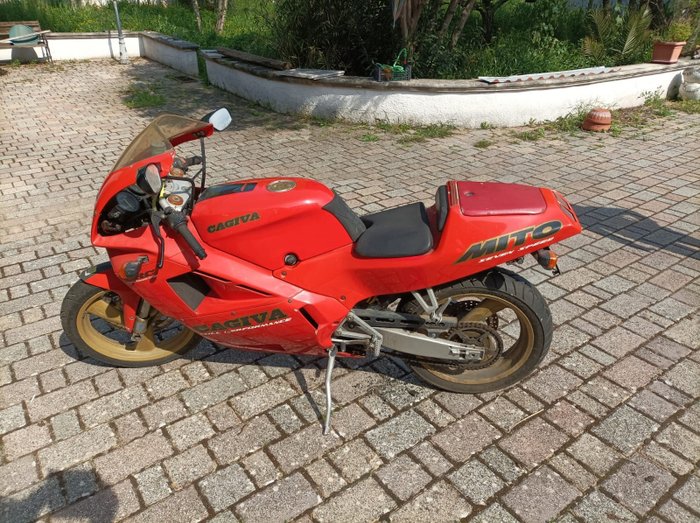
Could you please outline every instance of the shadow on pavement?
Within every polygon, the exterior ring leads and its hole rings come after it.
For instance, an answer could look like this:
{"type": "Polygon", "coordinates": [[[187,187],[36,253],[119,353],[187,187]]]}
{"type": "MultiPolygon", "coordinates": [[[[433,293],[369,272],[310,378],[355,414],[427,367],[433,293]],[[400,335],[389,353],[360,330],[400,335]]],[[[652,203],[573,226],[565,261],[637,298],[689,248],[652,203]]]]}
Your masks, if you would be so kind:
{"type": "Polygon", "coordinates": [[[660,225],[656,221],[633,210],[611,207],[599,207],[574,204],[573,207],[585,229],[614,240],[625,245],[632,244],[636,248],[650,252],[661,249],[671,253],[686,257],[700,258],[700,241],[684,232],[660,225]]]}
{"type": "MultiPolygon", "coordinates": [[[[82,470],[75,471],[69,470],[61,473],[65,489],[73,504],[60,511],[60,518],[64,520],[98,523],[114,521],[119,504],[116,494],[110,489],[103,490],[92,496],[74,500],[71,499],[81,497],[81,493],[90,492],[95,488],[95,477],[91,472],[82,470]]],[[[29,494],[22,496],[22,492],[14,496],[8,496],[0,498],[0,520],[4,523],[26,523],[36,521],[48,513],[57,511],[65,505],[63,490],[56,473],[51,472],[47,478],[37,486],[26,490],[29,494]]]]}

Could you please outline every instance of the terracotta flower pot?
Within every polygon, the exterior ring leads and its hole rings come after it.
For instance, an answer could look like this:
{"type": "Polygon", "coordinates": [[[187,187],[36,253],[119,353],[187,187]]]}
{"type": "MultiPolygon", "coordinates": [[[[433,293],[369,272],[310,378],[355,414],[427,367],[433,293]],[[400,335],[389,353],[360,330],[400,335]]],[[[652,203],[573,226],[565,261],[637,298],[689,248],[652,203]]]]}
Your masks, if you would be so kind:
{"type": "Polygon", "coordinates": [[[610,129],[612,121],[612,116],[610,110],[603,108],[593,108],[587,115],[582,125],[582,129],[588,131],[602,132],[607,131],[610,129]]]}
{"type": "Polygon", "coordinates": [[[677,62],[680,56],[680,54],[686,42],[667,42],[655,41],[653,46],[652,61],[653,63],[672,64],[677,62]]]}

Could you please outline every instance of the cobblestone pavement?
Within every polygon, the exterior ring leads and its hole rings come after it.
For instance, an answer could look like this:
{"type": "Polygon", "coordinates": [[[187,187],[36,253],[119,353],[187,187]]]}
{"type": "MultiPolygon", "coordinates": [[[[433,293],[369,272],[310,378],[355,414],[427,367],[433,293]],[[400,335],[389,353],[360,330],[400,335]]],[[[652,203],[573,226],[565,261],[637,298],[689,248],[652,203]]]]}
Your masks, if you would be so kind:
{"type": "Polygon", "coordinates": [[[129,519],[140,521],[370,521],[445,521],[471,517],[475,521],[691,521],[700,519],[700,407],[700,330],[697,313],[700,303],[700,146],[700,115],[665,118],[659,127],[623,138],[589,135],[520,143],[506,130],[460,131],[450,137],[402,146],[392,134],[376,131],[380,141],[362,142],[367,129],[279,116],[142,60],[126,67],[106,62],[8,68],[0,79],[1,265],[0,296],[0,521],[93,521],[129,519]],[[96,191],[122,149],[156,112],[126,108],[122,92],[134,81],[159,83],[171,110],[196,116],[223,104],[231,107],[236,124],[209,140],[210,165],[213,181],[278,174],[314,177],[336,188],[361,213],[422,199],[429,202],[437,186],[449,178],[522,182],[561,189],[576,206],[586,230],[559,247],[564,275],[553,279],[528,263],[523,270],[550,302],[557,328],[549,355],[534,376],[502,393],[473,396],[443,393],[423,385],[397,360],[342,362],[333,378],[337,408],[332,436],[321,436],[323,361],[219,349],[203,342],[193,355],[157,368],[117,369],[78,359],[58,320],[61,300],[81,269],[106,258],[89,244],[89,224],[96,191]],[[484,150],[473,145],[486,137],[497,144],[484,150]]]}

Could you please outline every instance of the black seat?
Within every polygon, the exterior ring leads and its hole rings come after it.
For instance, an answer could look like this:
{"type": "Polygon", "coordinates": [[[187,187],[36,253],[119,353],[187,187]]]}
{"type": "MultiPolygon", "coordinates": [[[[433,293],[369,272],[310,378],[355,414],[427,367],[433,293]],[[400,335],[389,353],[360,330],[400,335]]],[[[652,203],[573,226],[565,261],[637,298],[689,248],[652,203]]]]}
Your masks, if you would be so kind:
{"type": "Polygon", "coordinates": [[[355,254],[367,258],[393,258],[414,256],[424,254],[430,251],[433,246],[433,237],[431,232],[425,207],[423,203],[416,203],[360,217],[366,228],[356,241],[355,246],[355,254]]]}

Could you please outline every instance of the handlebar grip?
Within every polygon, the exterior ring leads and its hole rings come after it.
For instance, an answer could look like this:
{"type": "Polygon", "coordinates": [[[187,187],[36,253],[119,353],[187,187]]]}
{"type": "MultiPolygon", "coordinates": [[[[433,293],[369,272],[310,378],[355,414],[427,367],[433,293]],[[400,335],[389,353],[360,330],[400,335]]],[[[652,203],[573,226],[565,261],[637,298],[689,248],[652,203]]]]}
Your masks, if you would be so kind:
{"type": "Polygon", "coordinates": [[[168,223],[174,230],[178,232],[199,259],[203,260],[207,257],[207,253],[202,246],[193,235],[187,226],[187,219],[186,215],[180,212],[173,212],[167,216],[168,223]]]}

